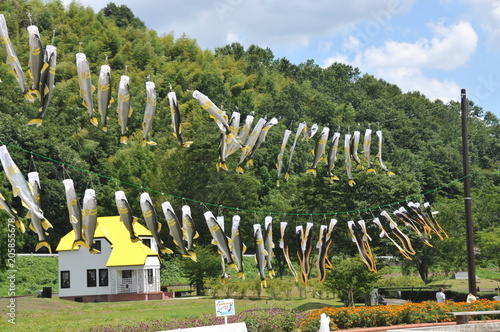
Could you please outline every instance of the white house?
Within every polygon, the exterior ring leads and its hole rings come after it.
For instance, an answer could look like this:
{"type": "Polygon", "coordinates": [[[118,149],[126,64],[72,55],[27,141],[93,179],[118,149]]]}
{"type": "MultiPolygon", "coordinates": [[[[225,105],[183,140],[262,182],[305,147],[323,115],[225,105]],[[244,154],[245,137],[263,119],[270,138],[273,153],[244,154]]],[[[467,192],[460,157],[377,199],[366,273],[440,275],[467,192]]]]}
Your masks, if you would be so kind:
{"type": "Polygon", "coordinates": [[[75,234],[73,230],[62,238],[58,245],[57,249],[59,256],[59,298],[83,302],[96,302],[140,300],[163,299],[167,295],[160,291],[160,263],[156,241],[149,230],[138,222],[134,223],[134,231],[143,242],[132,242],[128,231],[118,216],[98,217],[94,240],[100,253],[90,254],[88,249],[81,247],[72,251],[75,234]]]}

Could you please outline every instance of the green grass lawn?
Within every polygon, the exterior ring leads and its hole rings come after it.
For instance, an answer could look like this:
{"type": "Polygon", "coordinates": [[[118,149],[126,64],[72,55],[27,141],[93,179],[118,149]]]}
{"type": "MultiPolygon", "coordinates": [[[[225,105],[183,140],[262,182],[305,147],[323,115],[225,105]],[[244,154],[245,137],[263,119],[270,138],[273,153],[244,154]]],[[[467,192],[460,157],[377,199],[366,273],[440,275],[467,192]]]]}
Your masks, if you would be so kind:
{"type": "MultiPolygon", "coordinates": [[[[7,307],[9,299],[4,298],[0,299],[1,316],[0,331],[86,331],[97,325],[106,325],[110,326],[135,322],[146,322],[161,319],[190,318],[196,318],[204,314],[215,315],[215,298],[201,298],[146,301],[102,303],[81,303],[59,299],[55,297],[48,299],[29,297],[21,297],[16,299],[16,325],[7,322],[7,307]]],[[[298,298],[278,300],[265,298],[259,299],[251,298],[235,299],[236,312],[259,308],[282,308],[304,310],[316,309],[326,306],[339,306],[343,305],[336,299],[298,298]]]]}

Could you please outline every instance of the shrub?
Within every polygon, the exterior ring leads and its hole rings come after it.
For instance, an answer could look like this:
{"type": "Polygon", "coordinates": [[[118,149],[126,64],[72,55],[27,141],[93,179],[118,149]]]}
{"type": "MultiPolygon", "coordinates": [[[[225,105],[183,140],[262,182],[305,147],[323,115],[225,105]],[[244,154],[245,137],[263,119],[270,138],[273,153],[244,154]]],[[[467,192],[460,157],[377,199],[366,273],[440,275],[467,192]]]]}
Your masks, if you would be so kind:
{"type": "MultiPolygon", "coordinates": [[[[325,313],[331,319],[330,324],[330,330],[353,328],[356,327],[360,328],[376,326],[387,326],[401,324],[415,324],[435,322],[445,322],[454,321],[456,317],[446,314],[446,312],[457,311],[477,311],[500,310],[500,302],[496,301],[482,300],[478,300],[472,303],[447,301],[446,303],[438,303],[433,301],[429,301],[420,303],[407,303],[403,305],[375,306],[352,307],[348,308],[327,307],[317,310],[312,311],[302,322],[300,326],[302,332],[316,332],[319,328],[319,321],[321,313],[325,313]]],[[[500,315],[491,315],[489,316],[475,316],[479,319],[497,319],[500,315]]]]}
{"type": "MultiPolygon", "coordinates": [[[[291,332],[296,331],[297,327],[305,318],[305,314],[290,310],[278,308],[272,309],[255,309],[244,311],[232,316],[227,317],[228,323],[245,322],[249,332],[291,332]]],[[[162,330],[175,330],[185,328],[206,326],[213,325],[219,325],[224,323],[224,318],[205,314],[199,318],[193,319],[187,319],[183,318],[169,321],[165,320],[158,320],[148,323],[135,323],[128,325],[122,324],[114,326],[106,326],[102,325],[92,328],[90,332],[133,332],[137,331],[150,332],[162,330]]]]}

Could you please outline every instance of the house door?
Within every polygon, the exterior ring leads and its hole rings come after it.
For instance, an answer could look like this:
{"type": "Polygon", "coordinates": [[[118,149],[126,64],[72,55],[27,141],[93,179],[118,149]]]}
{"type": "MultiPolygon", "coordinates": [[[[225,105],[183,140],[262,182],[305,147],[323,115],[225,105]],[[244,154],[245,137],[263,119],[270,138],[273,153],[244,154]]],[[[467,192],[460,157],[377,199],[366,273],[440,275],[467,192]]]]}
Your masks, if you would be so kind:
{"type": "Polygon", "coordinates": [[[134,270],[122,270],[121,273],[121,277],[119,274],[118,283],[118,293],[136,293],[137,291],[137,287],[136,274],[134,270]]]}

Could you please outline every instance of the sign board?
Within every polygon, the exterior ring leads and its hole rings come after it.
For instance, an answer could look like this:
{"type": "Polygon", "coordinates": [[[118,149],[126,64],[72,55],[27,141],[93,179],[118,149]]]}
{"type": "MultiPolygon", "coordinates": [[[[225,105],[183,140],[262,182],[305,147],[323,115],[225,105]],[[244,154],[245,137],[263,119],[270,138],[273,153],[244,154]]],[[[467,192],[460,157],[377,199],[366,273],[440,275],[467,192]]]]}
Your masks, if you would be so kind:
{"type": "Polygon", "coordinates": [[[216,300],[215,302],[216,312],[216,316],[219,317],[223,317],[228,316],[236,314],[235,313],[234,299],[224,299],[222,300],[216,300]]]}

